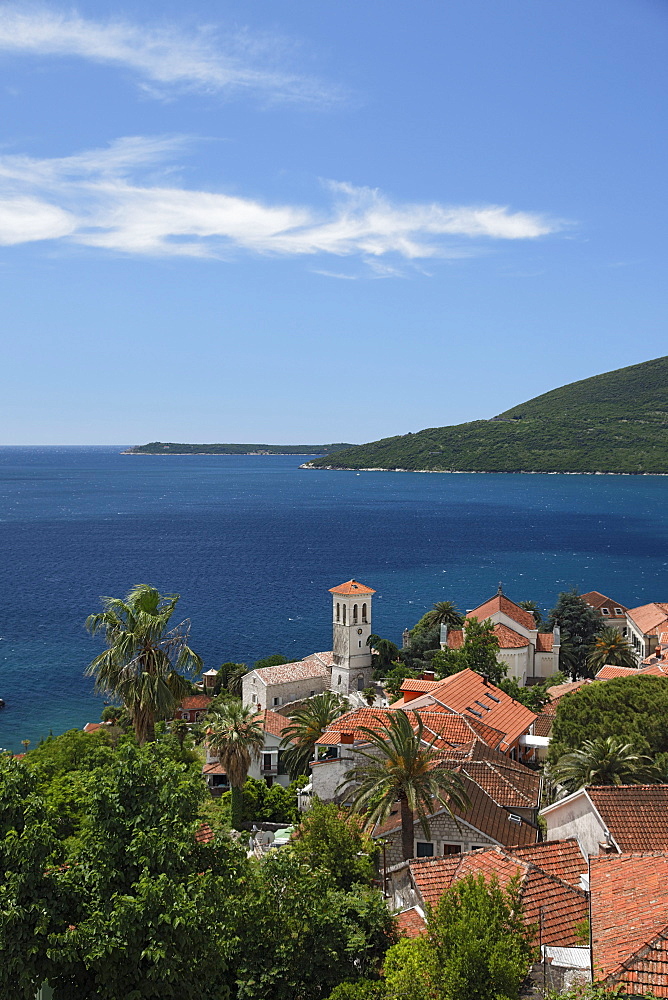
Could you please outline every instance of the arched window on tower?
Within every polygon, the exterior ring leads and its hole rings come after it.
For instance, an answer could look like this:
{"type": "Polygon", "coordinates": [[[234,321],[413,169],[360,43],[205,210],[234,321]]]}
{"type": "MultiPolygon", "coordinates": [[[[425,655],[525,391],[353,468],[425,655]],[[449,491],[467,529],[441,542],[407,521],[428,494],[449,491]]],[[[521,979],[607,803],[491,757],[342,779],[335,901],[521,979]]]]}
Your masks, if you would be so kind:
{"type": "Polygon", "coordinates": [[[364,623],[368,623],[367,620],[367,604],[365,603],[363,604],[362,605],[362,622],[364,623]]]}
{"type": "Polygon", "coordinates": [[[353,607],[353,623],[357,624],[358,618],[358,607],[356,603],[353,607]]]}
{"type": "Polygon", "coordinates": [[[336,621],[339,622],[340,620],[340,605],[337,601],[336,608],[336,621]]]}
{"type": "Polygon", "coordinates": [[[346,606],[344,603],[343,608],[343,623],[345,626],[346,622],[346,606]]]}

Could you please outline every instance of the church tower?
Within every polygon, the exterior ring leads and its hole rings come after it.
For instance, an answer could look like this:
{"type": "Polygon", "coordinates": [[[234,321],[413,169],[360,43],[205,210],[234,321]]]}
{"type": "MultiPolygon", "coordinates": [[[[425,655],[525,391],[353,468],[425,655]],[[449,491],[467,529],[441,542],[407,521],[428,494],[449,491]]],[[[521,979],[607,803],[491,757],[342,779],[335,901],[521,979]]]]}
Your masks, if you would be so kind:
{"type": "Polygon", "coordinates": [[[366,642],[372,633],[371,624],[371,603],[374,590],[352,579],[330,590],[333,597],[333,659],[331,690],[344,696],[353,691],[361,691],[372,683],[372,662],[371,649],[366,642]]]}

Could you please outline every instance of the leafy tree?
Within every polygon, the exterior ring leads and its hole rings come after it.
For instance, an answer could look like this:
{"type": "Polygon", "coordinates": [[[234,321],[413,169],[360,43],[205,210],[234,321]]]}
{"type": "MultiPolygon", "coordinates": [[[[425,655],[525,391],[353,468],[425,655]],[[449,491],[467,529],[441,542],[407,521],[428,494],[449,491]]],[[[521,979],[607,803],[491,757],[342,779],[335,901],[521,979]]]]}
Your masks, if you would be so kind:
{"type": "MultiPolygon", "coordinates": [[[[309,781],[306,777],[301,777],[286,787],[275,782],[270,788],[265,781],[252,778],[247,779],[243,787],[242,821],[246,823],[277,822],[288,824],[298,822],[300,815],[297,808],[297,790],[309,781]]],[[[226,792],[218,800],[231,811],[231,792],[226,792]]]]}
{"type": "Polygon", "coordinates": [[[464,640],[460,650],[443,650],[435,654],[432,661],[434,668],[442,675],[448,675],[468,668],[480,674],[498,687],[507,670],[507,666],[498,660],[499,642],[494,630],[494,624],[490,619],[480,622],[474,617],[466,619],[464,630],[464,640]]]}
{"type": "Polygon", "coordinates": [[[238,1000],[318,1000],[343,981],[352,981],[376,975],[386,949],[394,940],[394,921],[381,894],[377,890],[358,887],[349,893],[333,888],[328,872],[307,866],[290,849],[269,853],[262,862],[253,867],[240,917],[239,932],[243,943],[237,968],[238,1000]]]}
{"type": "Polygon", "coordinates": [[[407,667],[419,673],[426,669],[432,669],[431,661],[440,650],[440,630],[438,626],[431,628],[419,627],[419,623],[409,632],[409,642],[408,646],[399,651],[398,659],[407,667]]]}
{"type": "Polygon", "coordinates": [[[630,668],[634,668],[638,666],[636,655],[631,645],[625,637],[615,628],[603,628],[596,637],[588,657],[587,664],[588,669],[593,677],[605,664],[630,668]]]}
{"type": "Polygon", "coordinates": [[[254,663],[253,669],[261,669],[267,667],[276,666],[291,662],[282,654],[275,653],[260,659],[254,663]]]}
{"type": "Polygon", "coordinates": [[[550,678],[541,683],[525,687],[520,686],[515,679],[506,677],[501,680],[498,686],[515,700],[539,714],[550,700],[548,688],[557,682],[550,678]]]}
{"type": "Polygon", "coordinates": [[[580,749],[561,756],[552,770],[552,777],[571,792],[585,786],[597,785],[650,784],[663,782],[663,776],[648,756],[642,755],[635,751],[631,743],[625,743],[623,739],[612,736],[585,741],[580,749]]]}
{"type": "Polygon", "coordinates": [[[307,700],[303,706],[293,711],[289,725],[285,727],[280,745],[283,750],[282,761],[292,779],[309,773],[311,761],[314,757],[316,741],[333,721],[346,712],[349,706],[346,700],[331,691],[326,691],[307,700]]]}
{"type": "Polygon", "coordinates": [[[338,985],[332,992],[326,1000],[387,1000],[387,990],[384,982],[365,979],[354,982],[346,982],[338,985]]]}
{"type": "Polygon", "coordinates": [[[558,703],[548,758],[554,765],[563,754],[580,748],[585,741],[616,736],[632,744],[637,751],[652,756],[668,752],[668,678],[640,675],[592,683],[562,697],[558,703]]]}
{"type": "Polygon", "coordinates": [[[357,884],[370,886],[375,874],[374,858],[378,850],[371,837],[365,830],[359,816],[348,812],[333,803],[325,804],[316,799],[310,809],[304,815],[290,844],[290,848],[298,858],[313,868],[327,871],[332,885],[347,891],[357,884]]]}
{"type": "Polygon", "coordinates": [[[258,723],[254,721],[257,714],[254,709],[236,702],[232,702],[220,708],[209,728],[208,735],[208,743],[212,752],[217,754],[231,786],[232,824],[235,828],[239,828],[242,818],[243,796],[242,790],[248,775],[252,759],[258,757],[264,744],[264,733],[258,723]]]}
{"type": "Polygon", "coordinates": [[[4,752],[0,757],[0,897],[0,994],[4,1000],[33,1000],[38,988],[53,972],[44,947],[40,945],[48,932],[66,926],[60,913],[55,873],[47,864],[57,848],[55,835],[48,818],[46,806],[34,789],[34,783],[27,767],[4,752]]]}
{"type": "Polygon", "coordinates": [[[241,697],[243,678],[248,671],[248,666],[244,663],[239,663],[228,661],[219,666],[213,690],[214,697],[218,695],[225,689],[236,697],[241,697]]]}
{"type": "Polygon", "coordinates": [[[590,651],[595,639],[603,627],[601,616],[574,590],[559,593],[557,603],[548,616],[548,629],[559,626],[561,634],[560,664],[570,673],[574,680],[579,676],[588,674],[587,661],[590,651]]]}
{"type": "Polygon", "coordinates": [[[430,1000],[433,996],[447,1000],[517,1000],[521,985],[535,956],[535,950],[531,942],[533,929],[525,926],[519,894],[519,880],[515,879],[503,890],[494,876],[489,882],[483,876],[470,874],[452,885],[442,896],[436,908],[429,912],[427,920],[428,937],[395,945],[386,955],[385,970],[388,1000],[430,1000]]]}
{"type": "Polygon", "coordinates": [[[355,811],[366,813],[369,824],[385,822],[398,799],[400,807],[402,854],[405,861],[413,857],[414,812],[419,820],[425,836],[429,840],[428,816],[433,812],[435,803],[442,805],[450,813],[452,805],[465,810],[469,803],[460,777],[443,764],[441,752],[435,749],[438,736],[427,742],[422,721],[417,715],[416,728],[404,711],[398,710],[390,714],[380,731],[362,728],[371,746],[370,750],[356,750],[366,762],[355,765],[345,773],[342,786],[355,811]]]}
{"type": "Polygon", "coordinates": [[[153,739],[156,719],[172,718],[181,699],[190,691],[190,685],[178,671],[201,669],[201,658],[188,647],[189,621],[170,628],[170,621],[180,595],[162,596],[156,589],[140,583],[131,590],[124,600],[102,597],[104,611],[87,617],[86,626],[91,635],[103,634],[108,648],[89,664],[85,673],[95,676],[97,689],[111,692],[120,698],[132,718],[137,740],[140,744],[153,739]]]}
{"type": "Polygon", "coordinates": [[[440,629],[440,625],[446,625],[450,628],[459,629],[463,626],[465,616],[458,611],[455,605],[452,601],[441,601],[435,603],[432,608],[420,619],[414,628],[414,631],[440,629]]]}
{"type": "Polygon", "coordinates": [[[369,707],[373,706],[375,702],[377,693],[376,687],[373,684],[364,688],[362,692],[363,697],[366,703],[369,707]]]}
{"type": "Polygon", "coordinates": [[[394,643],[375,634],[371,634],[367,640],[367,645],[373,647],[374,653],[373,658],[374,664],[374,668],[380,671],[387,671],[392,663],[396,659],[400,652],[398,646],[394,643]]]}
{"type": "Polygon", "coordinates": [[[405,679],[412,678],[416,678],[419,676],[418,672],[400,663],[392,664],[392,669],[387,672],[384,678],[384,688],[386,693],[390,695],[393,700],[399,697],[401,687],[405,679]]]}

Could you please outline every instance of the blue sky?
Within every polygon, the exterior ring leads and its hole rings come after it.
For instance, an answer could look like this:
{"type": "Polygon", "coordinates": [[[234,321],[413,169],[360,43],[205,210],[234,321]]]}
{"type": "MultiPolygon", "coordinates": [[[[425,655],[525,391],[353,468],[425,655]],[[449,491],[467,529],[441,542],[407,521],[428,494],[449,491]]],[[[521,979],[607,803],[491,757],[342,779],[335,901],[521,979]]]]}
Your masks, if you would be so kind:
{"type": "Polygon", "coordinates": [[[487,416],[563,383],[666,354],[666,108],[668,5],[662,0],[378,0],[240,0],[110,4],[90,1],[78,6],[0,3],[0,288],[4,335],[0,424],[3,443],[138,443],[150,440],[279,442],[359,441],[487,416]]]}

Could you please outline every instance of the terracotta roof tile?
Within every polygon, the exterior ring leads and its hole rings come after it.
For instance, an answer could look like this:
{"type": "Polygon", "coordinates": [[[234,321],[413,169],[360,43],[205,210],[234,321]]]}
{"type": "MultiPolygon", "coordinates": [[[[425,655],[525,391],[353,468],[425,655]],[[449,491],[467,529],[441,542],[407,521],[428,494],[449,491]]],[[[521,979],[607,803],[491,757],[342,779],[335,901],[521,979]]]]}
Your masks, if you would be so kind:
{"type": "Polygon", "coordinates": [[[661,850],[668,850],[668,785],[626,785],[622,786],[590,786],[586,791],[618,846],[621,852],[661,850]]]}
{"type": "Polygon", "coordinates": [[[535,713],[492,684],[485,681],[483,677],[471,670],[467,669],[442,680],[437,688],[433,689],[427,696],[451,711],[463,714],[468,718],[473,717],[504,733],[505,737],[501,749],[511,747],[521,735],[527,733],[537,717],[535,713]]]}
{"type": "Polygon", "coordinates": [[[638,674],[638,669],[606,664],[598,671],[595,677],[595,680],[605,680],[614,679],[619,677],[632,676],[638,674]]]}
{"type": "Polygon", "coordinates": [[[314,654],[302,660],[279,665],[261,668],[250,672],[256,674],[259,679],[268,686],[313,678],[320,678],[329,677],[331,672],[322,661],[323,654],[314,654]]]}
{"type": "Polygon", "coordinates": [[[99,731],[101,729],[106,729],[108,725],[107,723],[92,723],[88,722],[83,728],[83,732],[88,733],[99,731]]]}
{"type": "Polygon", "coordinates": [[[534,616],[504,595],[495,595],[493,598],[467,613],[467,617],[475,617],[480,621],[490,618],[493,614],[501,612],[527,629],[534,630],[536,626],[534,616]]]}
{"type": "Polygon", "coordinates": [[[634,994],[649,994],[656,997],[668,997],[668,952],[666,939],[668,932],[668,854],[659,852],[604,855],[590,858],[591,917],[594,970],[601,978],[629,986],[634,994]]]}
{"type": "Polygon", "coordinates": [[[215,836],[213,831],[209,825],[205,823],[202,823],[195,833],[195,839],[197,843],[209,843],[213,841],[215,836]]]}
{"type": "MultiPolygon", "coordinates": [[[[497,747],[505,737],[503,733],[476,719],[446,712],[435,712],[421,709],[418,714],[411,709],[406,709],[407,714],[417,726],[417,717],[421,719],[425,729],[424,738],[429,741],[438,736],[435,747],[445,749],[464,746],[477,737],[492,746],[497,747]]],[[[318,739],[316,744],[330,746],[340,744],[343,740],[343,734],[352,734],[354,742],[364,743],[368,738],[363,728],[380,731],[387,722],[390,709],[361,708],[347,713],[336,719],[318,739]]]]}
{"type": "Polygon", "coordinates": [[[513,849],[513,856],[530,862],[551,876],[557,877],[575,887],[580,889],[580,876],[587,871],[587,861],[583,856],[576,839],[570,838],[565,840],[544,842],[538,843],[529,847],[513,849]]]}
{"type": "Polygon", "coordinates": [[[602,608],[608,608],[610,612],[609,617],[621,617],[614,614],[615,608],[620,608],[626,612],[626,607],[619,602],[612,599],[598,592],[594,591],[581,595],[582,600],[583,600],[596,610],[601,611],[602,608]]]}
{"type": "Polygon", "coordinates": [[[403,691],[418,691],[422,692],[432,690],[438,686],[439,682],[435,680],[427,680],[416,678],[408,678],[403,681],[400,690],[403,691]]]}
{"type": "Polygon", "coordinates": [[[330,593],[344,596],[367,595],[374,594],[376,591],[352,579],[336,587],[330,589],[330,593]]]}
{"type": "Polygon", "coordinates": [[[554,644],[554,634],[550,632],[551,633],[538,633],[536,643],[536,650],[540,652],[551,652],[554,644]]]}
{"type": "Polygon", "coordinates": [[[226,771],[220,763],[221,762],[217,761],[212,763],[204,765],[202,769],[202,774],[206,775],[207,774],[225,775],[226,771]]]}
{"type": "Polygon", "coordinates": [[[498,639],[499,648],[521,648],[529,646],[529,640],[504,624],[498,623],[494,625],[494,633],[498,639]]]}
{"type": "Polygon", "coordinates": [[[652,603],[632,609],[627,612],[629,616],[643,634],[648,635],[659,635],[668,628],[668,603],[652,603]]]}
{"type": "Polygon", "coordinates": [[[398,914],[396,919],[400,935],[405,937],[412,938],[418,937],[426,932],[426,924],[419,907],[413,907],[398,914]]]}
{"type": "Polygon", "coordinates": [[[268,709],[264,709],[253,718],[254,722],[261,726],[264,731],[278,737],[282,735],[284,729],[290,724],[291,720],[279,714],[268,709]]]}
{"type": "Polygon", "coordinates": [[[534,735],[539,736],[550,737],[555,717],[553,713],[543,712],[538,715],[534,725],[534,735]]]}
{"type": "Polygon", "coordinates": [[[180,706],[181,711],[197,710],[206,709],[211,704],[212,698],[206,695],[199,694],[188,696],[183,699],[180,706]]]}
{"type": "MultiPolygon", "coordinates": [[[[470,874],[481,874],[488,880],[495,877],[501,887],[506,888],[513,878],[520,877],[520,890],[526,923],[536,925],[541,922],[540,936],[544,944],[553,944],[567,947],[577,945],[575,926],[588,916],[586,892],[546,870],[532,854],[533,849],[519,850],[492,848],[444,858],[409,861],[411,877],[425,904],[436,905],[444,892],[456,881],[470,874]]],[[[550,868],[555,866],[547,850],[542,854],[550,868]]]]}

